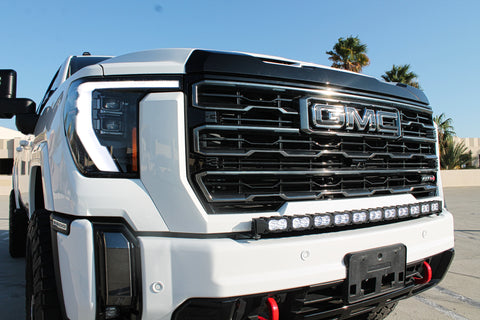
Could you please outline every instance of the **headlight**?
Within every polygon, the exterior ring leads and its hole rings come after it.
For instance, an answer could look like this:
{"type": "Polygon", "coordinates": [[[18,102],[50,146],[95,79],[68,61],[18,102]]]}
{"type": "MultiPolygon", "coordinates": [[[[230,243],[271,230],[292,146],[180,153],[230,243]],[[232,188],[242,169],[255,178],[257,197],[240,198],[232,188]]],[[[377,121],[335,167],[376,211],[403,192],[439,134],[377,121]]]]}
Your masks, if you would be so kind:
{"type": "Polygon", "coordinates": [[[138,133],[138,122],[139,102],[149,92],[162,89],[179,87],[179,81],[159,80],[157,81],[96,81],[88,82],[78,81],[73,83],[69,90],[65,108],[65,128],[68,141],[73,158],[81,173],[88,176],[135,177],[139,176],[138,133]]]}

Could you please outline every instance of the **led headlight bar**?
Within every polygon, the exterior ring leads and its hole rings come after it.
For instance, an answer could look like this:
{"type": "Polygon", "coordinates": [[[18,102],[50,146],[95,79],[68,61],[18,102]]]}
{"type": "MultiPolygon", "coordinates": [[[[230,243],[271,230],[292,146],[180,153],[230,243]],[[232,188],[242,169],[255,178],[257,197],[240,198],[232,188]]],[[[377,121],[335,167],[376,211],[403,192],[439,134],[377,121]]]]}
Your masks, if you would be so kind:
{"type": "Polygon", "coordinates": [[[440,213],[442,210],[442,201],[429,201],[424,202],[387,207],[363,209],[359,210],[336,212],[322,213],[302,215],[275,217],[266,217],[256,218],[252,220],[252,228],[253,234],[257,237],[264,234],[270,234],[301,231],[312,230],[310,231],[320,230],[333,227],[343,227],[351,225],[365,225],[383,222],[392,222],[407,218],[414,218],[427,215],[440,213]]]}
{"type": "Polygon", "coordinates": [[[76,80],[70,87],[67,95],[64,112],[65,133],[74,162],[81,173],[87,176],[106,177],[128,177],[135,178],[139,176],[138,147],[139,140],[138,121],[139,105],[144,96],[151,92],[162,90],[179,90],[179,80],[154,80],[96,81],[76,80]]]}

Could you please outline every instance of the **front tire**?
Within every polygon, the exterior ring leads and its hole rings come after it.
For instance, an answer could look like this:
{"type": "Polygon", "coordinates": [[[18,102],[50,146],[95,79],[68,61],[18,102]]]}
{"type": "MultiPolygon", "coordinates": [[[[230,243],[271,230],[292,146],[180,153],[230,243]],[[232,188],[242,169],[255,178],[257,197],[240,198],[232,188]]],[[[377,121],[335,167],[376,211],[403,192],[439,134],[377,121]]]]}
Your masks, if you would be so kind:
{"type": "Polygon", "coordinates": [[[26,297],[25,304],[27,319],[44,320],[51,319],[53,320],[62,318],[60,308],[55,277],[51,235],[50,220],[50,213],[45,210],[38,210],[34,212],[28,228],[26,251],[26,297]]]}
{"type": "Polygon", "coordinates": [[[17,209],[15,202],[15,194],[13,189],[10,194],[9,203],[9,252],[12,258],[25,257],[26,234],[27,234],[28,219],[27,214],[25,208],[17,209]]]}

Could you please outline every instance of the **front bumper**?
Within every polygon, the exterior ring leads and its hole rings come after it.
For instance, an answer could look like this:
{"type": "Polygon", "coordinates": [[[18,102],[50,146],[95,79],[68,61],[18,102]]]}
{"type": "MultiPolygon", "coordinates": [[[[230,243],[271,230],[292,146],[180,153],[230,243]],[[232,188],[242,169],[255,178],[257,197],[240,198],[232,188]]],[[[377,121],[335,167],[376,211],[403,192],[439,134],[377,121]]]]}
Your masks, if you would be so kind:
{"type": "Polygon", "coordinates": [[[411,263],[407,265],[407,277],[405,283],[405,287],[389,291],[380,295],[375,295],[349,304],[345,296],[346,281],[342,280],[305,287],[253,295],[223,298],[197,298],[189,299],[176,310],[172,318],[174,320],[199,320],[222,319],[228,320],[255,319],[259,316],[266,318],[270,317],[268,303],[268,299],[273,298],[278,307],[278,314],[281,320],[292,319],[298,320],[305,319],[315,320],[326,319],[344,319],[381,308],[386,305],[411,296],[434,286],[443,278],[453,257],[453,249],[426,259],[434,272],[431,281],[426,284],[415,284],[413,277],[421,268],[421,263],[411,263]]]}
{"type": "MultiPolygon", "coordinates": [[[[184,319],[191,311],[188,306],[200,301],[212,306],[205,314],[216,311],[215,302],[236,301],[253,298],[256,302],[270,295],[285,294],[289,292],[308,292],[310,287],[323,288],[324,283],[339,289],[346,278],[345,256],[350,253],[397,244],[405,244],[407,266],[414,266],[426,259],[439,259],[434,257],[453,248],[453,216],[445,210],[440,214],[391,224],[338,232],[290,237],[253,240],[236,240],[228,238],[213,238],[168,236],[168,233],[137,234],[135,240],[138,250],[141,311],[141,319],[184,319]]],[[[67,317],[71,319],[95,319],[96,305],[96,285],[93,226],[95,222],[84,219],[71,221],[69,235],[57,234],[59,268],[61,272],[62,288],[67,317]]],[[[451,259],[451,255],[440,259],[437,275],[429,284],[419,287],[407,287],[389,297],[375,297],[377,306],[391,299],[406,297],[438,282],[443,276],[451,259]]],[[[222,319],[213,315],[212,319],[222,319]]]]}
{"type": "Polygon", "coordinates": [[[453,248],[453,218],[449,212],[445,211],[438,216],[434,215],[410,221],[363,229],[323,234],[284,238],[254,240],[204,239],[139,237],[142,258],[143,294],[143,319],[170,319],[173,310],[190,298],[217,298],[234,297],[269,292],[275,292],[336,281],[341,281],[346,278],[345,256],[349,253],[401,243],[407,247],[407,265],[438,254],[453,248]],[[157,283],[161,283],[162,291],[152,290],[152,286],[157,283]]]}

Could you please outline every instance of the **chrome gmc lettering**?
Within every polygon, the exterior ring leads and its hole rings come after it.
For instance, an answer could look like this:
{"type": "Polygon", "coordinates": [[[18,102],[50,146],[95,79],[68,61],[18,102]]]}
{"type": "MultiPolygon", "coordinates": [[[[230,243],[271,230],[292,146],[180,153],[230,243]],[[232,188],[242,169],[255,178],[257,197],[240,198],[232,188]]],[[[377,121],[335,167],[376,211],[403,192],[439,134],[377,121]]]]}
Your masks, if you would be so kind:
{"type": "Polygon", "coordinates": [[[312,121],[314,128],[329,129],[344,129],[348,131],[356,131],[386,133],[400,135],[401,131],[400,121],[400,117],[398,112],[379,110],[376,111],[372,109],[365,108],[361,116],[356,108],[347,106],[337,105],[314,104],[311,108],[312,121]]]}

